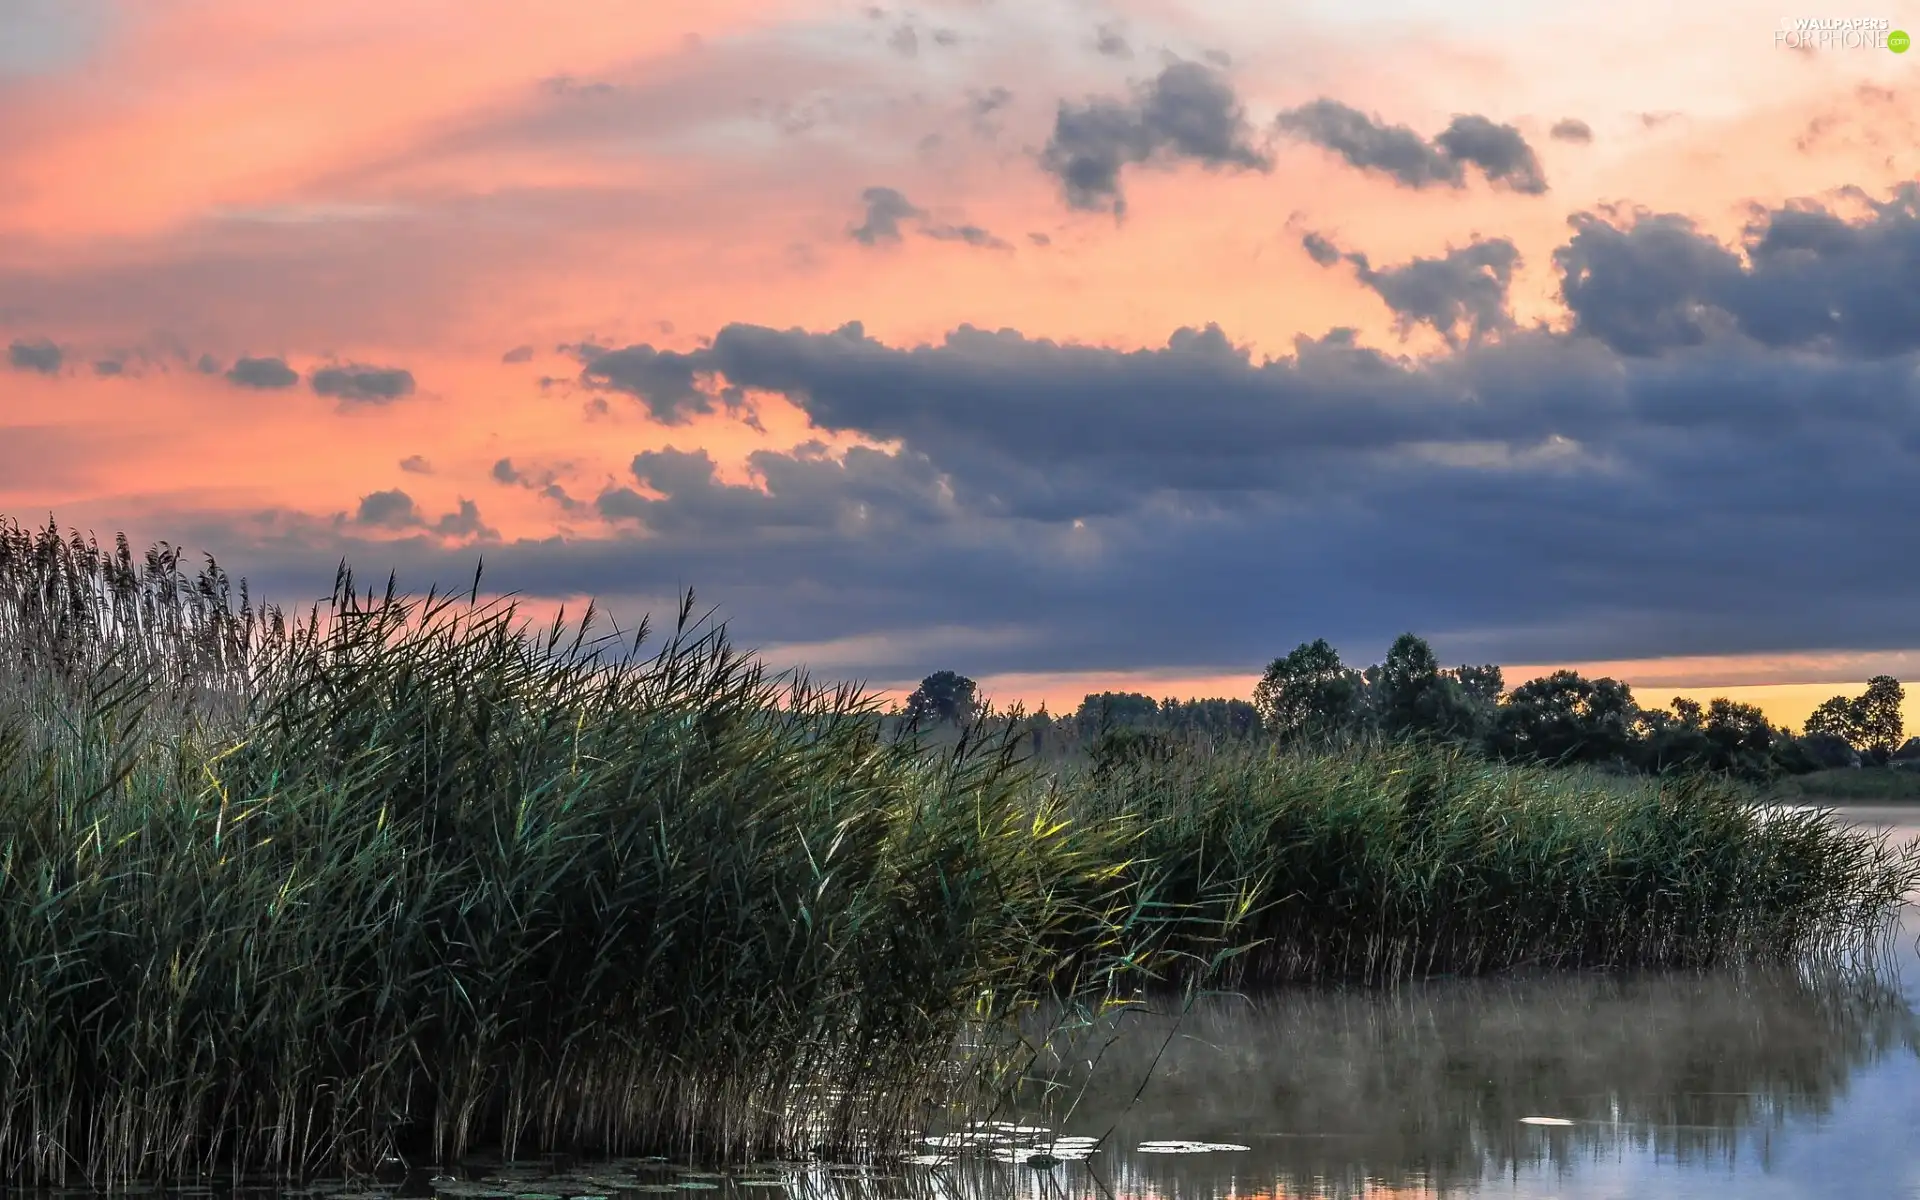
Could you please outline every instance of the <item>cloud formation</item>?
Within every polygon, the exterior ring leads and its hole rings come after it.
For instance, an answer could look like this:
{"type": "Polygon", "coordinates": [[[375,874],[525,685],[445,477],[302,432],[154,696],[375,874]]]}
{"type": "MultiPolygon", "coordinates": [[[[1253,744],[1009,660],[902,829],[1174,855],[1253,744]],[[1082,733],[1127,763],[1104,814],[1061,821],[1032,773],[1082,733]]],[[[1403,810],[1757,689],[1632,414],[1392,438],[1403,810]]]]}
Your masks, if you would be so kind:
{"type": "Polygon", "coordinates": [[[1040,157],[1043,168],[1057,178],[1067,203],[1075,209],[1124,213],[1126,201],[1121,188],[1121,170],[1130,165],[1192,161],[1211,169],[1270,170],[1271,157],[1254,143],[1252,129],[1233,87],[1222,72],[1197,62],[1176,62],[1164,68],[1153,80],[1136,86],[1129,99],[1093,98],[1081,103],[1061,102],[1052,134],[1040,157]]]}
{"type": "Polygon", "coordinates": [[[1395,315],[1396,327],[1404,337],[1416,323],[1431,328],[1455,347],[1513,327],[1508,298],[1514,272],[1520,264],[1519,249],[1508,239],[1475,240],[1465,247],[1450,248],[1439,257],[1417,257],[1404,264],[1375,269],[1364,252],[1341,253],[1326,237],[1310,231],[1301,238],[1303,247],[1316,263],[1328,267],[1344,259],[1352,265],[1357,279],[1381,298],[1395,315]]]}
{"type": "Polygon", "coordinates": [[[1346,103],[1323,97],[1278,115],[1276,128],[1333,152],[1354,167],[1387,176],[1402,186],[1417,190],[1435,186],[1464,187],[1467,167],[1477,168],[1490,184],[1524,194],[1541,195],[1549,189],[1538,157],[1518,129],[1477,114],[1456,115],[1442,132],[1428,140],[1406,125],[1390,125],[1346,103]]]}
{"type": "Polygon", "coordinates": [[[699,386],[698,377],[710,370],[699,355],[657,350],[648,345],[636,345],[614,350],[596,346],[581,346],[573,349],[583,362],[581,380],[588,385],[619,391],[640,400],[654,419],[664,424],[682,424],[692,416],[715,412],[715,399],[699,386]]]}
{"type": "Polygon", "coordinates": [[[1737,250],[1704,235],[1684,215],[1639,213],[1619,225],[1588,213],[1572,219],[1574,235],[1554,256],[1563,277],[1562,294],[1578,328],[1624,354],[1645,355],[1702,344],[1721,331],[1732,330],[1774,349],[1816,349],[1875,358],[1920,350],[1920,185],[1907,183],[1882,203],[1854,190],[1848,197],[1868,210],[1866,218],[1853,222],[1823,206],[1803,202],[1754,216],[1737,250]]]}
{"type": "Polygon", "coordinates": [[[319,44],[269,5],[253,49],[195,59],[214,103],[183,105],[163,46],[195,45],[214,9],[114,24],[97,63],[17,87],[0,201],[0,339],[46,333],[62,356],[48,381],[1,362],[16,407],[0,444],[15,506],[70,494],[98,521],[209,546],[282,598],[313,595],[340,554],[413,583],[471,579],[480,496],[515,540],[487,545],[488,580],[539,597],[596,593],[629,602],[697,583],[755,644],[811,643],[805,657],[900,678],[933,669],[1250,668],[1301,639],[1325,634],[1365,655],[1408,626],[1433,634],[1449,657],[1536,659],[1920,644],[1915,568],[1896,553],[1918,479],[1911,214],[1844,201],[1757,214],[1748,235],[1690,225],[1754,195],[1911,177],[1910,94],[1880,103],[1774,55],[1706,83],[1678,78],[1682,55],[1642,44],[1657,103],[1695,114],[1645,137],[1603,71],[1631,40],[1597,16],[1579,61],[1487,44],[1373,45],[1360,67],[1345,33],[1247,9],[1227,59],[1205,14],[947,1],[850,23],[847,11],[719,1],[631,21],[556,23],[509,4],[432,31],[400,18],[319,44]],[[338,105],[339,86],[426,54],[449,66],[338,105]],[[1602,196],[1655,196],[1658,212],[1585,212],[1558,239],[1549,222],[1602,196]],[[1123,237],[1071,213],[1140,209],[1150,171],[1157,211],[1123,237]],[[1559,283],[1566,303],[1548,327],[1517,328],[1512,313],[1559,283]],[[292,121],[314,134],[231,155],[252,128],[292,121]],[[306,377],[347,406],[394,400],[381,421],[339,420],[306,377]],[[412,385],[462,397],[434,412],[398,399],[412,385]],[[1805,154],[1791,145],[1809,117],[1841,116],[1805,154]],[[1324,48],[1307,74],[1241,75],[1324,48]],[[914,30],[912,62],[885,45],[904,21],[914,30]],[[96,379],[93,362],[124,362],[133,380],[96,379]],[[179,473],[191,445],[219,476],[179,473]],[[1432,95],[1473,97],[1417,120],[1432,95]],[[1548,182],[1574,200],[1525,203],[1548,182]]]}
{"type": "Polygon", "coordinates": [[[64,352],[57,344],[46,338],[14,339],[8,347],[8,362],[13,369],[48,375],[58,375],[64,361],[64,352]]]}
{"type": "Polygon", "coordinates": [[[849,230],[849,236],[864,245],[871,246],[883,243],[897,243],[902,240],[901,221],[924,216],[923,210],[914,205],[898,189],[877,186],[865,189],[861,196],[866,208],[864,221],[849,230]]]}
{"type": "MultiPolygon", "coordinates": [[[[831,453],[817,443],[751,455],[751,483],[723,483],[706,450],[647,451],[592,503],[603,518],[647,532],[645,559],[580,548],[574,570],[606,588],[669,588],[675,578],[708,580],[761,638],[805,640],[948,627],[1001,631],[964,666],[980,671],[1093,669],[1117,659],[1252,663],[1313,635],[1372,645],[1411,625],[1435,632],[1453,652],[1514,660],[1805,650],[1809,638],[1856,647],[1911,645],[1920,629],[1920,563],[1886,554],[1920,495],[1920,347],[1880,357],[1842,351],[1878,339],[1878,316],[1844,309],[1821,342],[1769,344],[1732,323],[1622,351],[1595,329],[1512,329],[1503,296],[1518,254],[1497,238],[1378,268],[1320,238],[1321,253],[1355,266],[1402,318],[1454,332],[1457,350],[1427,360],[1393,357],[1338,329],[1275,360],[1258,359],[1215,327],[1179,330],[1158,349],[1125,351],[963,326],[924,346],[889,346],[855,323],[828,332],[729,324],[678,367],[736,388],[786,395],[818,429],[895,447],[831,453]],[[1175,612],[1237,614],[1201,624],[1166,620],[1175,612]],[[1864,571],[1871,588],[1834,587],[1864,571]]],[[[1860,294],[1897,295],[1907,284],[1892,241],[1910,218],[1895,203],[1854,222],[1788,206],[1756,221],[1757,256],[1734,270],[1763,289],[1789,259],[1803,278],[1845,279],[1860,294]]],[[[1603,256],[1634,244],[1643,223],[1585,216],[1563,261],[1603,262],[1622,294],[1651,295],[1672,255],[1603,256]]],[[[490,553],[489,561],[532,581],[557,552],[529,545],[490,553]]],[[[909,674],[938,664],[876,650],[871,668],[909,674]]],[[[644,345],[602,352],[644,357],[644,345]]]]}
{"type": "Polygon", "coordinates": [[[276,390],[293,387],[301,377],[283,359],[275,357],[241,357],[225,372],[225,378],[234,385],[258,390],[276,390]]]}
{"type": "Polygon", "coordinates": [[[413,394],[416,387],[414,376],[407,369],[348,364],[323,367],[313,371],[309,380],[312,390],[319,395],[354,403],[383,404],[413,394]]]}
{"type": "Polygon", "coordinates": [[[352,520],[355,525],[392,532],[423,531],[450,538],[466,540],[495,538],[499,534],[483,523],[474,501],[461,499],[456,509],[429,522],[409,494],[399,489],[372,492],[361,499],[352,520]]]}
{"type": "Polygon", "coordinates": [[[902,222],[913,221],[924,236],[940,241],[959,241],[976,247],[1000,250],[1012,249],[1008,243],[980,226],[968,223],[952,224],[934,221],[928,211],[914,204],[899,189],[877,186],[864,189],[861,199],[865,207],[864,220],[849,229],[849,236],[855,241],[870,247],[885,244],[899,244],[903,239],[902,222]]]}

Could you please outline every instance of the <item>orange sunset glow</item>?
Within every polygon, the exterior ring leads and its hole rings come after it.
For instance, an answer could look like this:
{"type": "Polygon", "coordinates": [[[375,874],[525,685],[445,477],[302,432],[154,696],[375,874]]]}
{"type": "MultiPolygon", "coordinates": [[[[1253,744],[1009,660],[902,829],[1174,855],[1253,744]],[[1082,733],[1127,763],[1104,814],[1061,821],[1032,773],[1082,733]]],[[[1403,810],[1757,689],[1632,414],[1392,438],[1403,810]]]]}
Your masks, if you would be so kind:
{"type": "Polygon", "coordinates": [[[1388,2],[1359,21],[1338,5],[1203,0],[848,0],[577,0],[555,11],[501,0],[275,5],[249,0],[30,2],[0,17],[0,515],[203,550],[289,605],[322,593],[338,560],[415,588],[487,576],[540,612],[593,595],[629,617],[692,587],[771,659],[900,694],[933,669],[963,670],[995,699],[1070,710],[1087,691],[1247,696],[1266,661],[1316,636],[1369,663],[1403,630],[1421,632],[1447,662],[1502,662],[1510,683],[1566,665],[1627,680],[1648,697],[1734,695],[1785,723],[1920,656],[1920,563],[1909,532],[1920,463],[1920,55],[1779,45],[1777,15],[1719,0],[1688,8],[1388,2]]]}

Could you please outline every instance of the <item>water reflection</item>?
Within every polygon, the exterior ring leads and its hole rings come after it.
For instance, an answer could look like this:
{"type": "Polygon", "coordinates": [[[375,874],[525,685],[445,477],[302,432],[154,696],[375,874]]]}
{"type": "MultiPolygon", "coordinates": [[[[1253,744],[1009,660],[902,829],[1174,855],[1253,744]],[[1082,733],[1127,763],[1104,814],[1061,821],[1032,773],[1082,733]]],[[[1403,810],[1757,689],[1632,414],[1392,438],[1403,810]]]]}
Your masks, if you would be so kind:
{"type": "Polygon", "coordinates": [[[1406,1189],[1456,1188],[1525,1170],[1560,1173],[1578,1162],[1629,1150],[1678,1166],[1771,1165],[1774,1134],[1790,1123],[1824,1120],[1857,1072],[1893,1054],[1920,1054],[1920,1028],[1900,991],[1883,975],[1850,971],[1753,971],[1630,979],[1585,977],[1431,983],[1392,994],[1304,992],[1262,998],[1204,997],[1183,1013],[1133,1014],[1082,1034],[1024,1098],[1022,1117],[1049,1120],[1066,1132],[1111,1132],[1116,1185],[1125,1194],[1181,1195],[1274,1190],[1284,1195],[1359,1195],[1367,1185],[1406,1189]],[[1173,1138],[1248,1145],[1247,1152],[1152,1161],[1135,1150],[1146,1140],[1173,1138]]]}

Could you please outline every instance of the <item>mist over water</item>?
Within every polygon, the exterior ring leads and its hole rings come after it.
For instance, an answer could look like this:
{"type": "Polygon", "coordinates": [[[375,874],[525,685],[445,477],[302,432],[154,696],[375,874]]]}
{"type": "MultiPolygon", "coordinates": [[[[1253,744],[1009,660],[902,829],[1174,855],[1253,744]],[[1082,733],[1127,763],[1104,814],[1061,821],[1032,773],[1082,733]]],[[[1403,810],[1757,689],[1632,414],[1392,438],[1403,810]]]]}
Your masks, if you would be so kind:
{"type": "MultiPolygon", "coordinates": [[[[1101,1136],[1100,1148],[1086,1160],[1035,1173],[1075,1196],[1206,1197],[1506,1196],[1536,1198],[1655,1196],[1823,1197],[1920,1195],[1920,1119],[1920,919],[1910,910],[1880,962],[1631,977],[1574,975],[1431,981],[1390,991],[1304,989],[1257,997],[1207,995],[1089,1025],[1062,1046],[1012,1118],[1062,1134],[1101,1136]],[[1138,1154],[1148,1142],[1172,1139],[1246,1148],[1138,1154]]],[[[1920,813],[1863,807],[1839,818],[1887,829],[1900,841],[1920,834],[1920,813]]]]}

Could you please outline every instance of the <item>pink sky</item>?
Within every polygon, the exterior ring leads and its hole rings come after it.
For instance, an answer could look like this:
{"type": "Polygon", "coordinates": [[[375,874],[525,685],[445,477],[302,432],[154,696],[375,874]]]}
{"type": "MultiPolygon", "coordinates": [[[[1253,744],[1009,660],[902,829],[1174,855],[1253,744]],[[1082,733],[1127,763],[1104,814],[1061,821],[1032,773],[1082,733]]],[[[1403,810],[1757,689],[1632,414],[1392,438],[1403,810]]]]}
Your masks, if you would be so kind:
{"type": "MultiPolygon", "coordinates": [[[[501,457],[582,499],[606,489],[640,450],[706,448],[728,482],[747,482],[745,455],[817,438],[838,449],[872,439],[811,429],[805,411],[777,395],[759,396],[756,425],[724,412],[665,427],[633,404],[596,407],[563,343],[694,349],[729,322],[824,331],[856,319],[889,346],[935,340],[961,324],[1118,348],[1158,347],[1176,327],[1214,323],[1257,355],[1288,354],[1296,337],[1351,325],[1367,343],[1417,355],[1442,349],[1428,333],[1401,340],[1386,305],[1348,272],[1320,269],[1300,248],[1308,228],[1389,264],[1498,233],[1523,254],[1511,297],[1517,319],[1565,325],[1551,262],[1571,212],[1612,203],[1683,212],[1726,237],[1762,207],[1855,185],[1875,194],[1920,173],[1914,56],[1776,49],[1771,18],[1750,4],[1551,6],[1397,4],[1363,24],[1334,7],[1225,0],[949,0],[867,17],[864,4],[792,0],[572,0],[560,11],[506,0],[414,0],[270,6],[253,0],[157,0],[42,7],[0,74],[0,338],[50,338],[65,352],[58,375],[16,370],[0,379],[0,513],[153,539],[197,529],[326,528],[372,493],[403,487],[430,520],[472,499],[499,539],[606,539],[609,521],[488,477],[501,457]],[[1069,210],[1035,160],[1061,101],[1119,93],[1162,63],[1225,48],[1245,107],[1258,119],[1327,94],[1421,131],[1479,111],[1522,131],[1552,179],[1551,202],[1482,186],[1410,196],[1310,145],[1277,142],[1272,171],[1129,170],[1126,219],[1069,210]],[[350,407],[300,388],[263,394],[192,369],[199,357],[281,356],[304,376],[327,363],[405,366],[418,388],[404,403],[350,407]],[[1008,244],[995,250],[919,235],[873,248],[848,239],[863,187],[885,184],[927,209],[929,223],[980,226],[1008,244]],[[1088,49],[1101,26],[1125,35],[1132,59],[1103,58],[1088,49]],[[1547,135],[1564,116],[1592,126],[1590,145],[1547,135]],[[968,106],[996,86],[1012,99],[983,117],[968,106]],[[97,378],[91,363],[111,358],[125,372],[97,378]],[[887,44],[914,30],[913,56],[887,44]]],[[[1731,688],[1795,721],[1822,696],[1910,660],[1885,649],[1598,664],[1652,688],[1731,688]]],[[[1066,708],[1087,689],[1245,695],[1260,664],[1245,667],[988,676],[989,691],[1066,708]]],[[[772,650],[862,671],[859,649],[835,656],[827,638],[772,650]]]]}

